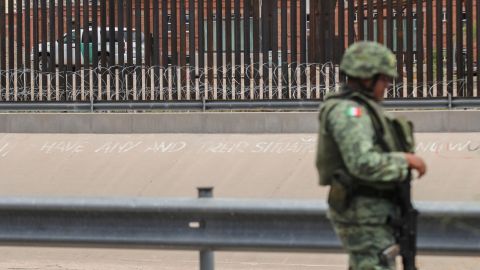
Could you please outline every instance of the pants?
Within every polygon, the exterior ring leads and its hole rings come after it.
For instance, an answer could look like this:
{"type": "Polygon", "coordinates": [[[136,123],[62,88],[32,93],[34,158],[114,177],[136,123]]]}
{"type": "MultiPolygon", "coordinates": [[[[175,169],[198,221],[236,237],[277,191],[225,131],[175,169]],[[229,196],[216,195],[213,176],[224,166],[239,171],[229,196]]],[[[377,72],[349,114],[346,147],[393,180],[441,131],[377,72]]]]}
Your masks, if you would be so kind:
{"type": "Polygon", "coordinates": [[[395,258],[387,258],[381,254],[385,249],[395,244],[395,240],[392,228],[386,225],[346,225],[333,222],[336,233],[341,241],[344,248],[348,253],[349,257],[349,270],[395,270],[395,258]]]}

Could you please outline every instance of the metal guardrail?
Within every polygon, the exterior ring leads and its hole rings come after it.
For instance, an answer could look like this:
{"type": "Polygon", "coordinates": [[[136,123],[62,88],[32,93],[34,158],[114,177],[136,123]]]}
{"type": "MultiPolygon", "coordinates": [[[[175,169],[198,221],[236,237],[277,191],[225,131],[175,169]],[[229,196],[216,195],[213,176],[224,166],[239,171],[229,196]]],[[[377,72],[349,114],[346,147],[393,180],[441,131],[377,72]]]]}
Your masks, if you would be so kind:
{"type": "MultiPolygon", "coordinates": [[[[127,247],[143,247],[177,249],[307,251],[324,250],[338,250],[340,245],[325,214],[327,209],[324,202],[316,200],[255,200],[202,198],[196,199],[183,198],[161,199],[139,198],[0,198],[0,244],[66,245],[70,246],[81,245],[127,247]]],[[[415,203],[421,214],[419,220],[418,244],[420,252],[447,252],[457,253],[480,252],[480,203],[453,203],[419,202],[415,203]]]]}
{"type": "MultiPolygon", "coordinates": [[[[271,100],[237,101],[193,100],[191,101],[158,101],[146,102],[142,101],[134,102],[130,101],[126,102],[25,102],[0,102],[0,111],[55,111],[78,112],[115,111],[144,110],[148,111],[155,110],[211,111],[214,110],[317,110],[322,101],[316,100],[271,100]]],[[[414,108],[425,109],[480,108],[480,98],[435,98],[423,99],[389,99],[384,101],[383,104],[386,108],[397,109],[410,109],[414,108]]]]}

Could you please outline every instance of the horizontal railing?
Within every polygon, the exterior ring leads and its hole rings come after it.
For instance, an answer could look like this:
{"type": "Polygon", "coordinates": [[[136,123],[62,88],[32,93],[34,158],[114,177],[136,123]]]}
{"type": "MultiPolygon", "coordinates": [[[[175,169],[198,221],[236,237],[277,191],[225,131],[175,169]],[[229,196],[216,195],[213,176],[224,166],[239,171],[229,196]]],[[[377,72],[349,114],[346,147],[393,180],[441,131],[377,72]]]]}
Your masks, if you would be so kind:
{"type": "MultiPolygon", "coordinates": [[[[321,100],[232,100],[228,101],[216,100],[204,100],[166,101],[125,101],[121,102],[111,101],[96,101],[72,102],[12,102],[0,102],[0,111],[54,111],[77,112],[116,111],[153,111],[157,110],[178,111],[204,111],[229,110],[317,110],[321,104],[321,100]]],[[[387,108],[394,109],[447,109],[480,108],[480,99],[476,98],[456,98],[446,97],[443,98],[391,99],[383,101],[383,105],[387,108]]]]}

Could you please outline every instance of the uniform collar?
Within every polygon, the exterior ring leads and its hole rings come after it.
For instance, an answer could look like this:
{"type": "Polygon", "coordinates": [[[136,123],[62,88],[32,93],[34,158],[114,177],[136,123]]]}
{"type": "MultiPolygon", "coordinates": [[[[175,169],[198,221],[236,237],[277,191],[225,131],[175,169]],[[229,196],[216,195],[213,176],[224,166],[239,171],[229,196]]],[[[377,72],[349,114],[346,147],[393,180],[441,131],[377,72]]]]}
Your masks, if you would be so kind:
{"type": "Polygon", "coordinates": [[[365,91],[360,89],[354,88],[345,84],[343,84],[340,88],[339,92],[335,93],[332,94],[327,96],[326,99],[335,98],[345,98],[353,94],[355,94],[361,96],[366,99],[373,100],[371,101],[377,102],[374,98],[374,97],[373,93],[365,91]]]}

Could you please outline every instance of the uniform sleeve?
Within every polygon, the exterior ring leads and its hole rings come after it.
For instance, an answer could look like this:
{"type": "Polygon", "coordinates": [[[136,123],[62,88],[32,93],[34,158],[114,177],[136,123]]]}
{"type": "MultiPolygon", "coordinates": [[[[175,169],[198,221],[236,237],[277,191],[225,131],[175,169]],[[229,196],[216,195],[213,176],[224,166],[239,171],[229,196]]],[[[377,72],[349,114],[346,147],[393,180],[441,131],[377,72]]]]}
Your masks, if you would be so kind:
{"type": "Polygon", "coordinates": [[[344,162],[349,172],[356,177],[365,181],[381,181],[385,182],[401,180],[405,179],[408,172],[408,165],[403,153],[399,152],[383,152],[374,144],[375,134],[372,122],[365,108],[357,103],[352,101],[344,101],[336,105],[329,113],[327,117],[327,129],[337,143],[344,162]]]}

